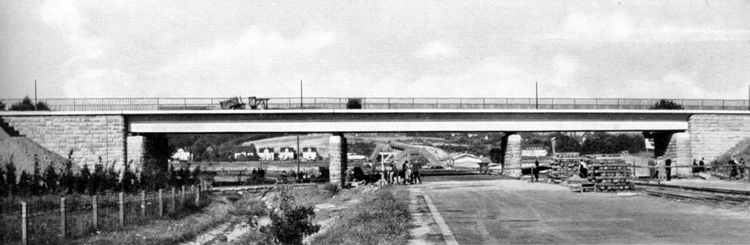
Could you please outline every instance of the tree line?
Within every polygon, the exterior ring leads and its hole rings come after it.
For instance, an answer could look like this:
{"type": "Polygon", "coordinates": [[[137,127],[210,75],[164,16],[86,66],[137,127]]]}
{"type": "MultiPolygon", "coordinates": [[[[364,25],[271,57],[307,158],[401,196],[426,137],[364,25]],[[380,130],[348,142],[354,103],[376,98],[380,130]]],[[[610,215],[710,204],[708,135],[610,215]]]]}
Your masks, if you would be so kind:
{"type": "MultiPolygon", "coordinates": [[[[47,105],[46,103],[42,102],[33,103],[29,97],[28,98],[28,95],[23,98],[21,102],[15,103],[11,105],[7,109],[11,111],[32,111],[36,110],[43,111],[49,111],[50,109],[47,105]]],[[[0,101],[0,110],[6,110],[6,104],[2,101],[0,101]]]]}
{"type": "Polygon", "coordinates": [[[35,160],[32,172],[21,171],[20,176],[17,175],[16,167],[11,158],[10,162],[0,169],[0,197],[13,196],[35,196],[51,194],[86,194],[93,195],[118,192],[134,193],[142,190],[153,191],[162,188],[198,184],[202,170],[198,167],[191,171],[187,168],[176,170],[171,166],[167,172],[154,170],[150,168],[145,168],[141,171],[132,170],[132,162],[124,164],[123,168],[118,172],[115,168],[114,163],[105,165],[101,160],[90,168],[88,164],[84,164],[80,171],[73,171],[71,158],[63,164],[63,168],[59,172],[51,162],[44,170],[40,169],[39,161],[35,160]]]}

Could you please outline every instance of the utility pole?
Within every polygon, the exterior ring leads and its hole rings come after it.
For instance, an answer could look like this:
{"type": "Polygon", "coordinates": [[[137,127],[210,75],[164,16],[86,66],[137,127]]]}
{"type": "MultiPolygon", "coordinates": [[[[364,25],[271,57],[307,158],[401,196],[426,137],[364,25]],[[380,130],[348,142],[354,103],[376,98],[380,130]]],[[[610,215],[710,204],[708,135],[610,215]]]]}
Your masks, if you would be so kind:
{"type": "Polygon", "coordinates": [[[536,109],[540,109],[538,107],[538,82],[535,82],[536,99],[536,109]]]}
{"type": "MultiPolygon", "coordinates": [[[[300,147],[300,141],[299,134],[300,134],[298,131],[297,136],[297,176],[295,176],[295,179],[299,177],[300,175],[300,161],[302,150],[300,147]]],[[[303,87],[302,80],[300,80],[300,109],[303,109],[303,87]]]]}
{"type": "Polygon", "coordinates": [[[35,86],[35,94],[34,98],[35,96],[34,106],[35,112],[37,109],[37,103],[38,105],[37,100],[37,82],[36,79],[34,84],[35,86]]]}

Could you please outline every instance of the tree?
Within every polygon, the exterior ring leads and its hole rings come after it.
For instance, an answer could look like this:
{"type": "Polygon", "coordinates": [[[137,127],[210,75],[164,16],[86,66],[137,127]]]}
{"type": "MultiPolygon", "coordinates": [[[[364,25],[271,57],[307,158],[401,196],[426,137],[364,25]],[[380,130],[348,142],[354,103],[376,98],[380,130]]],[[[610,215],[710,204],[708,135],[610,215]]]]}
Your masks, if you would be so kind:
{"type": "Polygon", "coordinates": [[[301,244],[304,237],[315,233],[320,229],[320,225],[316,225],[312,220],[314,216],[314,207],[294,206],[294,198],[285,190],[281,190],[277,198],[279,205],[278,209],[270,214],[270,217],[272,222],[270,226],[263,227],[261,231],[272,236],[277,243],[284,244],[301,244]]]}
{"type": "MultiPolygon", "coordinates": [[[[76,191],[79,193],[86,193],[91,181],[91,171],[88,164],[84,164],[83,168],[82,168],[79,176],[77,179],[76,191]]],[[[87,192],[92,195],[95,193],[90,190],[87,192]]]]}
{"type": "Polygon", "coordinates": [[[0,110],[5,110],[5,106],[6,106],[4,102],[1,100],[0,101],[0,110]]]}
{"type": "Polygon", "coordinates": [[[103,165],[101,162],[95,164],[93,174],[91,175],[91,179],[89,183],[88,187],[90,194],[95,194],[101,192],[103,192],[105,185],[105,170],[103,165]]]}
{"type": "Polygon", "coordinates": [[[61,186],[63,192],[67,194],[70,194],[75,190],[76,180],[75,176],[72,170],[72,155],[73,151],[71,150],[68,155],[68,159],[65,163],[62,175],[60,181],[60,188],[61,186]]]}
{"type": "Polygon", "coordinates": [[[123,168],[122,171],[123,172],[121,182],[120,180],[121,191],[123,192],[130,193],[135,191],[135,188],[132,188],[136,185],[137,177],[130,167],[133,161],[132,160],[128,163],[125,163],[123,168]]]}
{"type": "Polygon", "coordinates": [[[33,171],[31,176],[30,185],[28,186],[29,190],[29,194],[34,196],[43,194],[44,190],[41,184],[41,182],[42,184],[44,179],[42,175],[38,159],[36,155],[34,155],[34,160],[33,171]]]}
{"type": "MultiPolygon", "coordinates": [[[[670,140],[672,135],[675,132],[667,131],[644,131],[643,134],[644,138],[654,138],[654,156],[662,156],[665,152],[670,140]]],[[[654,110],[680,110],[684,109],[683,106],[670,100],[662,99],[649,109],[654,110]]]]}
{"type": "Polygon", "coordinates": [[[49,193],[56,193],[58,190],[58,186],[59,176],[55,170],[53,162],[49,162],[51,163],[45,168],[44,175],[44,183],[46,187],[46,192],[49,193]]]}
{"type": "Polygon", "coordinates": [[[10,161],[6,166],[5,177],[8,195],[16,195],[18,194],[16,178],[16,168],[13,161],[13,156],[11,155],[10,161]]]}
{"type": "Polygon", "coordinates": [[[20,176],[18,184],[18,194],[21,196],[28,196],[30,193],[30,187],[32,184],[32,177],[23,170],[20,176]]]}
{"type": "Polygon", "coordinates": [[[4,169],[0,167],[0,198],[4,197],[6,196],[8,191],[7,184],[5,180],[5,174],[4,169]]]}
{"type": "Polygon", "coordinates": [[[34,104],[31,100],[27,95],[22,101],[14,104],[9,108],[9,110],[14,111],[32,111],[36,110],[41,111],[46,111],[50,110],[48,106],[43,102],[40,102],[36,103],[36,107],[34,104]]]}
{"type": "Polygon", "coordinates": [[[684,109],[683,106],[671,100],[663,99],[661,99],[661,100],[648,109],[653,110],[680,110],[684,109]]]}

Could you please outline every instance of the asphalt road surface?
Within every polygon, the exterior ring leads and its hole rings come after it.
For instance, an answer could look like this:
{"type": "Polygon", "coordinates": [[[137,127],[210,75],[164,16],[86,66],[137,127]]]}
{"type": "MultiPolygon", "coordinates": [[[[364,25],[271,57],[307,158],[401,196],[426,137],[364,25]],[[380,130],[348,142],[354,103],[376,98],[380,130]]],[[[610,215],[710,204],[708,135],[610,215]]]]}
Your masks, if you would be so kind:
{"type": "Polygon", "coordinates": [[[750,244],[750,207],[720,207],[693,202],[686,203],[675,200],[642,195],[624,196],[611,193],[575,193],[563,186],[512,180],[493,180],[489,181],[451,181],[426,183],[417,187],[429,196],[460,244],[523,244],[558,243],[577,244],[585,243],[626,244],[663,244],[667,243],[682,244],[750,244]]]}

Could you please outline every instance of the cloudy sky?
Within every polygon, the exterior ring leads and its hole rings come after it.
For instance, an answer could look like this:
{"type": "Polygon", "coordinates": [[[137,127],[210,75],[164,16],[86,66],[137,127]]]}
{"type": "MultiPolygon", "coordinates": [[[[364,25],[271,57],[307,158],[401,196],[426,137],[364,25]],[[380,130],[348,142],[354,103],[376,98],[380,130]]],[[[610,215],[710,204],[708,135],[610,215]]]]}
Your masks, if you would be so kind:
{"type": "Polygon", "coordinates": [[[39,97],[55,98],[126,97],[226,97],[234,95],[268,97],[290,97],[299,95],[299,81],[303,79],[305,97],[534,97],[534,82],[539,83],[541,97],[650,98],[692,98],[747,99],[750,82],[750,1],[547,1],[471,1],[467,5],[459,1],[201,1],[70,1],[0,0],[0,98],[18,98],[33,93],[33,80],[39,81],[39,97]]]}

